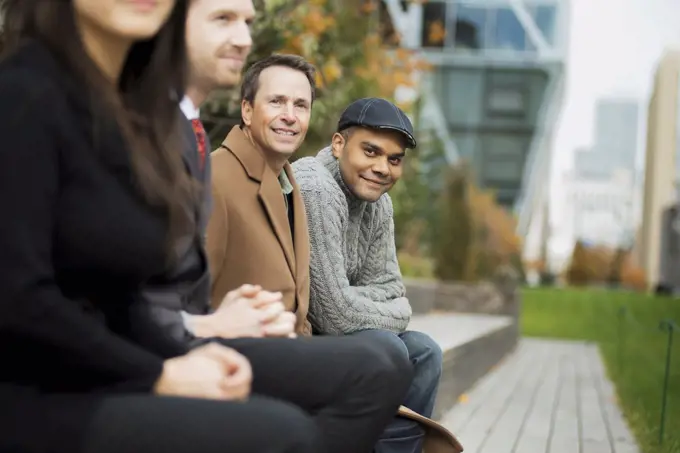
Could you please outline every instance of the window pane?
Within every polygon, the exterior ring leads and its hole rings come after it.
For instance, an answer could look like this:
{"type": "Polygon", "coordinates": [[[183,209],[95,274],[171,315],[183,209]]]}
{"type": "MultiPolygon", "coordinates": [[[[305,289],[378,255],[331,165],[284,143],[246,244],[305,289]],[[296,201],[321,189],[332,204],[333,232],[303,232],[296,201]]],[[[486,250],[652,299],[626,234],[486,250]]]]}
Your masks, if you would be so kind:
{"type": "Polygon", "coordinates": [[[518,189],[513,189],[501,188],[496,190],[496,202],[501,206],[507,208],[511,208],[515,202],[519,191],[518,189]]]}
{"type": "Polygon", "coordinates": [[[495,87],[488,91],[486,111],[489,116],[520,118],[526,116],[526,97],[524,92],[519,87],[495,87]]]}
{"type": "Polygon", "coordinates": [[[453,126],[475,126],[480,124],[482,120],[484,77],[482,70],[467,70],[454,68],[441,69],[440,83],[435,92],[440,100],[443,112],[449,123],[453,126]]]}
{"type": "Polygon", "coordinates": [[[442,2],[430,2],[423,4],[423,8],[422,47],[436,48],[440,48],[444,46],[445,39],[444,32],[446,13],[446,4],[442,2]]]}
{"type": "Polygon", "coordinates": [[[483,137],[484,156],[488,159],[499,160],[510,160],[518,162],[522,165],[524,161],[531,142],[532,134],[526,133],[516,133],[512,134],[506,133],[489,133],[483,137]]]}
{"type": "Polygon", "coordinates": [[[501,184],[510,184],[510,183],[519,185],[523,169],[521,163],[513,160],[495,160],[486,162],[483,168],[484,172],[484,178],[487,184],[493,185],[494,183],[501,184]]]}
{"type": "Polygon", "coordinates": [[[456,50],[480,50],[485,44],[485,37],[487,26],[487,9],[470,7],[459,5],[456,8],[455,31],[455,44],[456,50]]]}
{"type": "Polygon", "coordinates": [[[492,48],[497,49],[521,51],[532,48],[528,43],[528,39],[523,27],[512,10],[509,8],[500,8],[496,10],[496,20],[493,37],[492,48]]]}
{"type": "Polygon", "coordinates": [[[479,139],[478,134],[474,132],[454,132],[452,135],[458,149],[461,158],[464,158],[468,162],[474,162],[476,157],[479,139]]]}
{"type": "Polygon", "coordinates": [[[542,32],[544,38],[549,45],[555,45],[555,29],[556,7],[552,5],[542,5],[530,7],[530,13],[534,20],[538,29],[542,32]]]}

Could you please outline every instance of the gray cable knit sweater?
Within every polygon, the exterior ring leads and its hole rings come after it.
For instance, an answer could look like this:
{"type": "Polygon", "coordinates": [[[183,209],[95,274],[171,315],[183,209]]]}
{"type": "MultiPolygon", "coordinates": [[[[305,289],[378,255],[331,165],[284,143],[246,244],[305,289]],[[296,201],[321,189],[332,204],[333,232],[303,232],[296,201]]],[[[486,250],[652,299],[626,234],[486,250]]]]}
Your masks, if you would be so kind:
{"type": "Polygon", "coordinates": [[[329,148],[324,148],[317,156],[300,159],[293,164],[294,173],[305,203],[308,220],[311,250],[309,320],[316,330],[325,334],[345,334],[367,329],[384,329],[396,332],[404,332],[410,320],[411,308],[406,296],[397,259],[394,237],[393,210],[391,199],[386,194],[373,204],[359,200],[351,194],[341,177],[339,167],[329,148]]]}

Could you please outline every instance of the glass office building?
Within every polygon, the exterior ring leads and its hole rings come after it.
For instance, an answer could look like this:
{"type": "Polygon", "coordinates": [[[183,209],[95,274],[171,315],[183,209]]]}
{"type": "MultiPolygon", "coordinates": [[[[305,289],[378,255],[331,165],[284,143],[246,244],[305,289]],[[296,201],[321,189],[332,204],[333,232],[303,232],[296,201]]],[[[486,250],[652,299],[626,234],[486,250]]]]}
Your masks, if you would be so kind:
{"type": "Polygon", "coordinates": [[[610,179],[615,171],[622,169],[635,173],[635,163],[638,147],[638,135],[640,123],[639,116],[640,112],[639,101],[632,99],[610,98],[603,98],[596,101],[595,114],[594,142],[591,149],[578,151],[574,159],[575,178],[586,179],[610,179]]]}
{"type": "Polygon", "coordinates": [[[464,158],[473,168],[478,185],[496,190],[498,202],[517,211],[520,219],[520,233],[526,233],[534,213],[546,203],[551,147],[551,134],[561,107],[566,49],[567,3],[561,0],[429,0],[422,4],[386,0],[385,4],[402,36],[402,45],[419,49],[434,66],[421,85],[421,111],[418,124],[421,129],[429,129],[446,142],[446,151],[449,163],[464,158]]]}

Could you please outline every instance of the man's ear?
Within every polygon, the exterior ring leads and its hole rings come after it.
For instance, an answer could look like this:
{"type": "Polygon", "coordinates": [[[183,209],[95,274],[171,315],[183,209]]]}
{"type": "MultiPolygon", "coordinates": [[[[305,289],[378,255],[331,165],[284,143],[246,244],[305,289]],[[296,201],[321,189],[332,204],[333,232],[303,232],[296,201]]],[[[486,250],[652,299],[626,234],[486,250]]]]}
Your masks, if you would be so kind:
{"type": "Polygon", "coordinates": [[[336,132],[332,137],[331,146],[333,155],[336,159],[340,157],[341,153],[344,148],[346,143],[345,139],[342,134],[336,132]]]}
{"type": "Polygon", "coordinates": [[[241,112],[243,124],[248,127],[251,126],[252,120],[253,109],[251,103],[244,99],[241,104],[241,112]]]}

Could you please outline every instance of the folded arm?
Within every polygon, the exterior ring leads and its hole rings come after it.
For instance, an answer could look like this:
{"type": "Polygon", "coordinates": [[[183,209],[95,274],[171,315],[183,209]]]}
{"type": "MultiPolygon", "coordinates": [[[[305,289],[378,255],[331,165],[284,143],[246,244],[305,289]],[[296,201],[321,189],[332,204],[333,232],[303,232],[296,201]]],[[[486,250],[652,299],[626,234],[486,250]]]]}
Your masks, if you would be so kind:
{"type": "Polygon", "coordinates": [[[313,326],[324,334],[344,334],[367,329],[384,329],[397,332],[404,331],[410,319],[411,311],[404,289],[397,261],[394,243],[388,240],[393,227],[391,217],[381,224],[371,244],[369,255],[357,285],[351,285],[347,275],[343,251],[345,222],[342,212],[347,209],[343,193],[331,191],[317,190],[304,194],[310,230],[311,252],[310,273],[311,277],[310,318],[313,326]]]}

